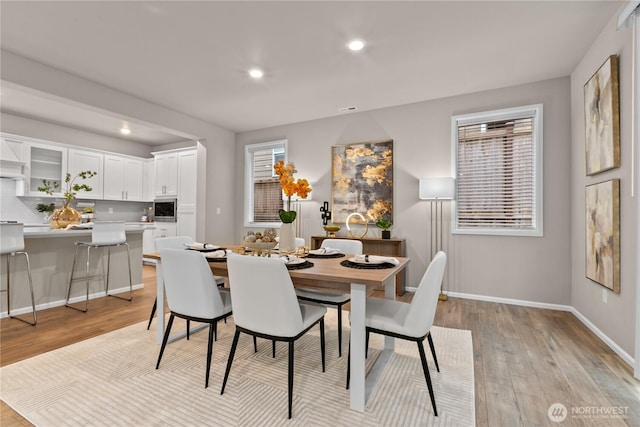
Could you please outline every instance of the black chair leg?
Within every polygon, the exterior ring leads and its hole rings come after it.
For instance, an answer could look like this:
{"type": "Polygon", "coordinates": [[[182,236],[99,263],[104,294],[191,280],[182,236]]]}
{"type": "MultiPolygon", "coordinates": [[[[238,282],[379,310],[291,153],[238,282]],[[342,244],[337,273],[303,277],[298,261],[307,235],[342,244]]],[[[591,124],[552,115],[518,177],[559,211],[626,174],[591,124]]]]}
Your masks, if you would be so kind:
{"type": "Polygon", "coordinates": [[[211,323],[209,326],[208,344],[207,349],[207,358],[205,388],[208,388],[210,373],[212,355],[213,345],[213,340],[215,333],[215,323],[211,323]]]}
{"type": "Polygon", "coordinates": [[[154,302],[147,327],[147,330],[149,330],[154,316],[156,312],[157,306],[157,296],[156,298],[154,301],[154,302]]]}
{"type": "Polygon", "coordinates": [[[253,336],[254,352],[258,353],[257,352],[257,340],[256,336],[253,336]]]}
{"type": "Polygon", "coordinates": [[[276,350],[276,341],[274,340],[272,340],[272,357],[275,358],[276,350]]]}
{"type": "Polygon", "coordinates": [[[437,412],[435,399],[433,390],[430,376],[423,344],[421,341],[417,341],[417,343],[422,363],[423,370],[426,382],[427,382],[428,389],[430,396],[431,401],[435,416],[438,416],[437,412]]]}
{"type": "Polygon", "coordinates": [[[338,341],[339,357],[343,356],[342,355],[342,308],[341,310],[342,305],[338,305],[337,309],[338,311],[338,341]]]}
{"type": "Polygon", "coordinates": [[[240,331],[236,329],[230,352],[224,378],[221,390],[221,396],[224,392],[224,391],[228,378],[230,371],[231,366],[236,349],[240,333],[240,331]]]}
{"type": "Polygon", "coordinates": [[[365,358],[368,358],[368,350],[370,334],[370,332],[367,328],[366,333],[366,341],[365,346],[366,344],[365,351],[365,358]]]}
{"type": "Polygon", "coordinates": [[[346,383],[346,388],[348,391],[350,384],[350,341],[349,339],[348,350],[347,366],[346,383]]]}
{"type": "Polygon", "coordinates": [[[320,321],[320,331],[321,347],[322,367],[322,372],[325,372],[325,330],[324,319],[323,317],[320,321]]]}
{"type": "Polygon", "coordinates": [[[164,336],[156,366],[156,370],[159,368],[160,362],[164,352],[170,333],[174,319],[174,314],[172,313],[168,322],[164,336]]]}
{"type": "Polygon", "coordinates": [[[214,332],[214,340],[217,341],[217,321],[213,324],[214,332]]]}
{"type": "Polygon", "coordinates": [[[427,335],[428,341],[435,364],[436,367],[438,372],[440,372],[439,366],[437,358],[436,353],[431,334],[430,335],[430,331],[427,335]]]}
{"type": "Polygon", "coordinates": [[[288,418],[291,419],[292,417],[292,402],[293,382],[294,368],[293,370],[294,358],[294,342],[290,340],[289,345],[288,370],[288,418]]]}
{"type": "Polygon", "coordinates": [[[186,336],[188,341],[190,338],[190,320],[188,320],[186,322],[186,326],[187,330],[186,333],[187,333],[186,336]]]}

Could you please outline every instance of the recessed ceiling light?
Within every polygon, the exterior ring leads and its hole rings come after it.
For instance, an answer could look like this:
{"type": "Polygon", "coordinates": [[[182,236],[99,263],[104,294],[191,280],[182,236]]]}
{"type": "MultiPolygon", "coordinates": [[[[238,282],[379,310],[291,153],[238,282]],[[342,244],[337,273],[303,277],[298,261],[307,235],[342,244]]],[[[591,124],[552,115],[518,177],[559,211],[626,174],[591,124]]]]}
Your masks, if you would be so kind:
{"type": "Polygon", "coordinates": [[[349,42],[348,45],[349,49],[353,51],[359,51],[363,49],[365,44],[364,41],[356,39],[349,42]]]}
{"type": "Polygon", "coordinates": [[[258,79],[262,78],[264,74],[262,70],[257,68],[252,68],[254,69],[249,70],[249,74],[252,78],[257,79],[258,79]]]}
{"type": "Polygon", "coordinates": [[[120,130],[121,134],[125,135],[129,135],[131,132],[131,130],[129,128],[123,127],[120,130]]]}

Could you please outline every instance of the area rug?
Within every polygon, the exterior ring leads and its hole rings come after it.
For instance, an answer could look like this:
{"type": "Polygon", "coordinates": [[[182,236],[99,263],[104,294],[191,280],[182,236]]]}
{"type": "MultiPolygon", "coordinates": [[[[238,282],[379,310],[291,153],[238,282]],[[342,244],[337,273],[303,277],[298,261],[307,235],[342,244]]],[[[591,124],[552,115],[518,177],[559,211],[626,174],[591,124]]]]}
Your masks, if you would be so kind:
{"type": "MultiPolygon", "coordinates": [[[[396,340],[396,351],[381,377],[363,413],[349,409],[349,394],[345,387],[347,356],[339,358],[337,348],[336,311],[329,309],[326,318],[327,361],[326,372],[321,371],[318,328],[298,341],[295,346],[293,419],[287,420],[287,345],[279,342],[275,359],[271,353],[271,342],[258,339],[258,353],[254,353],[251,338],[242,334],[224,396],[219,394],[234,330],[233,321],[218,326],[218,339],[215,344],[209,388],[204,389],[207,330],[192,334],[191,340],[181,339],[168,344],[159,369],[154,369],[159,349],[155,342],[155,329],[147,331],[145,322],[128,327],[0,368],[0,398],[36,426],[378,426],[471,426],[475,425],[473,355],[471,331],[434,327],[432,333],[439,360],[440,372],[436,371],[426,342],[425,346],[439,415],[434,416],[415,343],[396,340]]],[[[374,362],[383,339],[372,334],[367,365],[374,362]]],[[[184,322],[177,319],[173,328],[184,327],[184,322]]],[[[346,352],[348,328],[345,324],[345,341],[343,348],[346,352]]]]}

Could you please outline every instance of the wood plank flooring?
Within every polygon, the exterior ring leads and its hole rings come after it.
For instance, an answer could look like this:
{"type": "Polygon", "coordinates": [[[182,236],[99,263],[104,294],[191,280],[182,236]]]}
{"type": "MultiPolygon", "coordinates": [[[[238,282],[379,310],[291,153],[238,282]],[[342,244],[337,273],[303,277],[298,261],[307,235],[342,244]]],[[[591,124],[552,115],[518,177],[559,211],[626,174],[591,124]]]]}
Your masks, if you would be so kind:
{"type": "MultiPolygon", "coordinates": [[[[633,377],[632,369],[570,313],[485,302],[451,298],[438,304],[435,325],[471,330],[473,335],[477,426],[612,426],[619,425],[640,426],[640,382],[633,377]],[[562,423],[551,422],[547,415],[548,406],[556,402],[564,404],[570,413],[562,423]],[[593,411],[605,411],[615,407],[627,412],[624,419],[593,415],[593,411]],[[583,413],[571,415],[572,410],[583,413]]],[[[1,319],[0,324],[0,367],[126,326],[147,320],[155,297],[155,267],[145,266],[143,270],[144,289],[135,291],[133,302],[107,297],[90,301],[88,314],[62,307],[38,311],[38,325],[34,327],[14,319],[1,319]]],[[[32,425],[2,402],[0,406],[0,424],[4,427],[32,425]]],[[[410,301],[412,295],[408,293],[399,299],[410,301]]]]}

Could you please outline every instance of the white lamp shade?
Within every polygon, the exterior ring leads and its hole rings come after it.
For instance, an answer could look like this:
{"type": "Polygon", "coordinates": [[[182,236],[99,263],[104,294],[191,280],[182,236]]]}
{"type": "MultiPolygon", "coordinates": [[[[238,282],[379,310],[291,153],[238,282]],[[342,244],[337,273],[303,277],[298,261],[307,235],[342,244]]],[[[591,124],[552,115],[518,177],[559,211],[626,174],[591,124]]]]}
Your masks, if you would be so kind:
{"type": "Polygon", "coordinates": [[[423,200],[448,199],[453,199],[455,194],[455,180],[451,177],[441,177],[437,178],[424,178],[419,180],[419,198],[423,200]]]}

